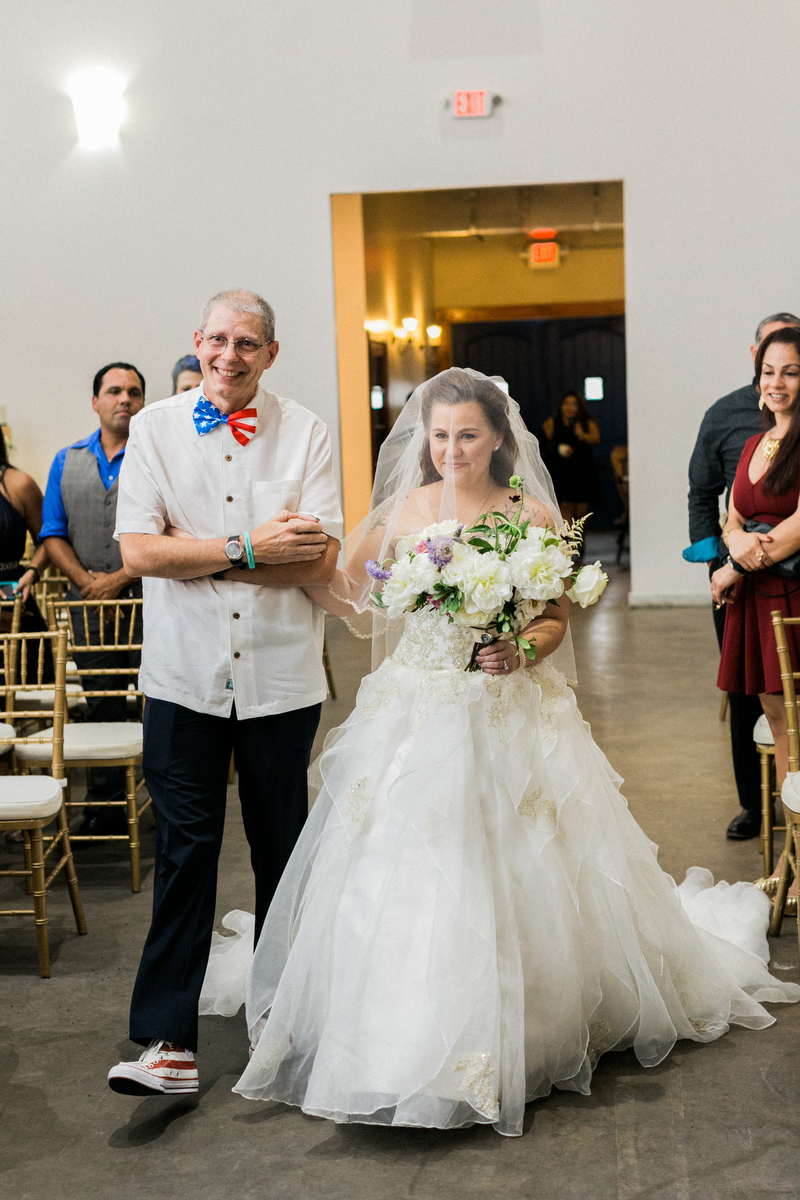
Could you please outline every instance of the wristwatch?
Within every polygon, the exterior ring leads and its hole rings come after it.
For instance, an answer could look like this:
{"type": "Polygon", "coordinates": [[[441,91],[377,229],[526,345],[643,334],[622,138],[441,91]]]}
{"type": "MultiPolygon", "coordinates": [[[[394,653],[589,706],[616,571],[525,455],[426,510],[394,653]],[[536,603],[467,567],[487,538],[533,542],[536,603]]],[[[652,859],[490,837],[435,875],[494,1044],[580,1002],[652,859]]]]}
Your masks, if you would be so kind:
{"type": "Polygon", "coordinates": [[[245,548],[240,539],[240,535],[236,535],[227,539],[224,549],[227,557],[232,565],[242,567],[246,566],[245,552],[245,548]]]}

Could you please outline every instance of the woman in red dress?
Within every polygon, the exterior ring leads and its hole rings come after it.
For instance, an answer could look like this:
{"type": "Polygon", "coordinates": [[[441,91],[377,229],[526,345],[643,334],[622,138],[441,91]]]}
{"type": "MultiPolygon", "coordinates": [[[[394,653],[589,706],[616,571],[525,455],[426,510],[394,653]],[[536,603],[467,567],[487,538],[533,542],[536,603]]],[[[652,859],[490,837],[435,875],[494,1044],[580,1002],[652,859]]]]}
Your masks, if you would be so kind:
{"type": "MultiPolygon", "coordinates": [[[[800,328],[779,328],[761,342],[755,362],[755,381],[761,395],[759,403],[765,415],[765,432],[747,440],[738,466],[723,536],[731,558],[712,575],[712,595],[715,603],[729,603],[717,685],[721,690],[759,695],[774,737],[778,787],[786,775],[788,754],[785,715],[779,665],[770,613],[779,609],[785,616],[800,617],[800,579],[786,579],[775,574],[770,567],[800,550],[800,328]],[[772,525],[772,533],[745,532],[743,526],[748,519],[772,525]]],[[[795,671],[800,660],[796,627],[788,627],[787,637],[795,671]]]]}

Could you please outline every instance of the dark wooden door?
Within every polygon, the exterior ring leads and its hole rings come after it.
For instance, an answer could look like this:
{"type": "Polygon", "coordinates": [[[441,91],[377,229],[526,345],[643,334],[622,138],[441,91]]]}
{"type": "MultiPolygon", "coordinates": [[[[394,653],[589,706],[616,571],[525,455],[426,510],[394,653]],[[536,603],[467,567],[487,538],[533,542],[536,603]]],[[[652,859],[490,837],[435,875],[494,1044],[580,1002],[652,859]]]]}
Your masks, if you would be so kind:
{"type": "Polygon", "coordinates": [[[451,326],[453,365],[468,366],[490,375],[500,375],[508,382],[510,394],[517,400],[528,428],[538,435],[543,421],[556,410],[563,393],[572,390],[582,395],[586,377],[602,377],[605,397],[588,405],[601,430],[601,444],[593,451],[601,482],[602,498],[596,507],[593,525],[610,525],[622,510],[608,456],[614,446],[627,444],[625,333],[623,316],[497,322],[457,323],[451,326]]]}

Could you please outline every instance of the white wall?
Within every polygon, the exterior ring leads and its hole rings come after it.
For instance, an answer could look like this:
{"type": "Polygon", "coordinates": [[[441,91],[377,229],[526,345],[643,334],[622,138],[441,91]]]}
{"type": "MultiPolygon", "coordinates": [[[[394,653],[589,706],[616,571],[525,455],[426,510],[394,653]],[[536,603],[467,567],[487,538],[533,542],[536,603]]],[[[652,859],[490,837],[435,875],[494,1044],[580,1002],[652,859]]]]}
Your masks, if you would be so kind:
{"type": "Polygon", "coordinates": [[[218,288],[243,284],[265,292],[277,307],[282,351],[270,382],[336,423],[336,386],[329,193],[622,178],[625,184],[629,389],[632,468],[634,598],[699,596],[704,590],[703,568],[684,565],[686,465],[702,411],[715,397],[749,379],[747,350],[757,318],[777,308],[800,309],[800,247],[794,234],[800,177],[796,148],[798,15],[792,0],[540,0],[254,0],[131,0],[127,3],[6,0],[0,96],[0,199],[3,231],[0,398],[14,431],[19,463],[42,479],[55,449],[94,427],[88,399],[93,371],[105,360],[128,357],[144,369],[151,399],[167,393],[170,364],[187,349],[201,302],[218,288]],[[76,66],[107,62],[130,73],[130,117],[119,154],[88,156],[79,152],[63,80],[76,66]],[[499,92],[505,102],[491,121],[456,124],[441,107],[452,88],[478,86],[499,92]]]}

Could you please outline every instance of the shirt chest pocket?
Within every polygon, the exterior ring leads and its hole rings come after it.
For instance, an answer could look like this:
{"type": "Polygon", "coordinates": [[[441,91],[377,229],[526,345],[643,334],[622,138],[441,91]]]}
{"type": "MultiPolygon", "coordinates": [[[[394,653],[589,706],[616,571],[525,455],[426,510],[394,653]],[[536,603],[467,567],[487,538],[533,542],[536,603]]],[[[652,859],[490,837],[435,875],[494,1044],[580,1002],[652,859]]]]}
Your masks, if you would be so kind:
{"type": "Polygon", "coordinates": [[[284,508],[295,512],[299,502],[302,482],[299,478],[273,481],[257,481],[252,484],[252,503],[254,523],[255,527],[273,518],[284,508]]]}

